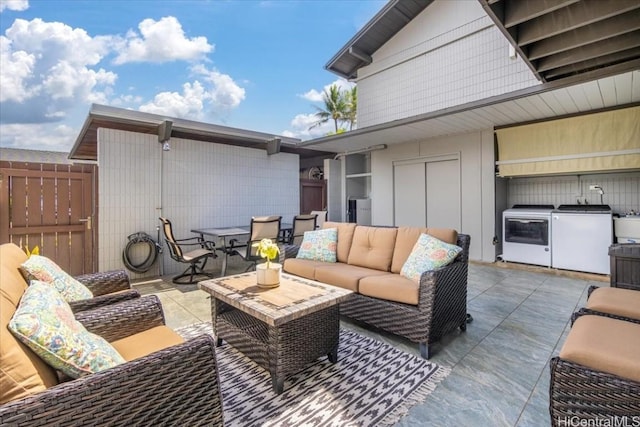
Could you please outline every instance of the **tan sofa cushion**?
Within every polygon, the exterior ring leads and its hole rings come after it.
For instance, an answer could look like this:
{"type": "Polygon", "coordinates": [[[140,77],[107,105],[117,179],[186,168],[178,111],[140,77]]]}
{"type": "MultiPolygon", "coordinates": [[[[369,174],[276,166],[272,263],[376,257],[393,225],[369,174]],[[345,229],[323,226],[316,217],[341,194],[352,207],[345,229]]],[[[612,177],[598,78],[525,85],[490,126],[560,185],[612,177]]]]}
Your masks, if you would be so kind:
{"type": "Polygon", "coordinates": [[[184,342],[183,338],[170,328],[166,326],[158,326],[147,330],[113,342],[111,344],[127,362],[150,354],[155,352],[184,342]]]}
{"type": "Polygon", "coordinates": [[[358,293],[358,283],[361,278],[374,275],[380,275],[385,274],[385,272],[378,270],[355,266],[343,263],[325,263],[325,265],[317,266],[315,270],[315,280],[328,284],[341,287],[358,293]]]}
{"type": "Polygon", "coordinates": [[[620,288],[600,287],[592,292],[586,304],[586,308],[605,313],[636,319],[640,319],[640,291],[620,288]]]}
{"type": "Polygon", "coordinates": [[[9,243],[0,246],[0,404],[40,392],[57,384],[58,380],[55,371],[27,347],[16,339],[7,326],[15,311],[20,299],[27,285],[19,269],[20,264],[26,260],[26,254],[16,245],[9,243]]]}
{"type": "Polygon", "coordinates": [[[586,315],[578,318],[572,327],[562,348],[559,355],[561,359],[567,360],[595,370],[613,374],[628,379],[640,382],[640,364],[637,359],[640,352],[640,324],[594,315],[586,315]]]}
{"type": "Polygon", "coordinates": [[[354,232],[353,240],[349,254],[348,264],[385,271],[389,271],[394,251],[397,229],[393,228],[358,226],[354,232]]]}
{"type": "Polygon", "coordinates": [[[419,296],[418,291],[419,285],[413,281],[399,275],[391,273],[386,274],[366,277],[360,279],[358,287],[360,294],[381,299],[414,305],[418,305],[419,296]]]}
{"type": "Polygon", "coordinates": [[[284,271],[287,273],[313,280],[315,276],[315,268],[320,265],[326,265],[326,262],[311,260],[294,258],[290,258],[285,260],[283,267],[284,271]]]}
{"type": "Polygon", "coordinates": [[[325,222],[323,225],[323,229],[333,228],[337,228],[338,232],[337,257],[337,261],[345,263],[348,261],[353,236],[356,225],[355,223],[326,222],[325,222]]]}
{"type": "Polygon", "coordinates": [[[397,234],[391,267],[391,273],[399,273],[410,254],[419,237],[423,232],[447,243],[456,244],[458,235],[457,231],[453,229],[418,227],[398,227],[397,234]]]}

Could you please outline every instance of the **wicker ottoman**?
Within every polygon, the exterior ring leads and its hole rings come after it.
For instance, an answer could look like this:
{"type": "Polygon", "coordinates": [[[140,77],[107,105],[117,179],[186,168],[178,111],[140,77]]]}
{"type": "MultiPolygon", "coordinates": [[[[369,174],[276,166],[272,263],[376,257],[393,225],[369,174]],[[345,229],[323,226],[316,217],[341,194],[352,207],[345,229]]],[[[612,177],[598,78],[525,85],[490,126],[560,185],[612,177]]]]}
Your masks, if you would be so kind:
{"type": "Polygon", "coordinates": [[[596,315],[585,315],[577,318],[563,346],[559,356],[551,359],[550,406],[551,421],[553,426],[564,426],[580,420],[625,419],[630,421],[640,413],[640,339],[640,324],[596,315]]]}
{"type": "Polygon", "coordinates": [[[590,293],[585,308],[581,311],[609,315],[609,317],[619,318],[624,320],[631,319],[640,323],[640,291],[620,288],[604,287],[594,287],[589,288],[590,293]]]}

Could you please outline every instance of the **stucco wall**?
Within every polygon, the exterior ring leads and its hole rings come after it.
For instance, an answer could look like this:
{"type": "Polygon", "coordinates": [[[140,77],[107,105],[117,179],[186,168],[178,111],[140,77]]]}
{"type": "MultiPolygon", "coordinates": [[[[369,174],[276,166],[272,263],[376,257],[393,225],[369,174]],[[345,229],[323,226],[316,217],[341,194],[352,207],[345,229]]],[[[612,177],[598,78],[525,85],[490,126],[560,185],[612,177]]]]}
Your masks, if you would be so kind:
{"type": "Polygon", "coordinates": [[[358,70],[358,127],[361,128],[434,111],[510,92],[535,85],[539,83],[521,58],[509,59],[509,43],[485,13],[478,2],[459,0],[436,0],[382,47],[372,55],[373,63],[358,70]]]}
{"type": "MultiPolygon", "coordinates": [[[[127,236],[141,230],[157,238],[158,216],[165,216],[172,221],[176,238],[194,237],[191,228],[248,225],[252,216],[269,215],[282,215],[284,222],[290,222],[299,209],[299,156],[283,152],[268,157],[264,150],[172,138],[170,151],[163,151],[155,136],[108,129],[99,129],[98,137],[99,183],[99,267],[101,271],[122,268],[122,252],[127,242],[127,236]]],[[[186,267],[171,260],[166,253],[163,257],[164,274],[171,274],[186,267]]],[[[158,264],[145,275],[130,274],[134,278],[158,274],[158,264]]]]}
{"type": "Polygon", "coordinates": [[[393,161],[459,153],[461,175],[460,179],[461,191],[461,227],[460,232],[471,235],[470,259],[494,262],[496,253],[492,241],[495,234],[495,210],[493,202],[495,195],[493,160],[494,154],[492,129],[465,134],[431,139],[413,143],[390,145],[386,150],[371,152],[372,186],[372,223],[379,225],[394,225],[393,210],[393,161]]]}

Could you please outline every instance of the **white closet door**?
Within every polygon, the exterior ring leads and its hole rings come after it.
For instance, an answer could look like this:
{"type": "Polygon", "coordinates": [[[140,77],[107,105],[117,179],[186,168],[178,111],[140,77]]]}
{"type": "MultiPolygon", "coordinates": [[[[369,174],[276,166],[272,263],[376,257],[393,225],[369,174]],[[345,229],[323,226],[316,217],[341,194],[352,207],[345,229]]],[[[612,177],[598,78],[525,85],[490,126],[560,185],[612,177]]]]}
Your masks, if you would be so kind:
{"type": "Polygon", "coordinates": [[[425,162],[419,162],[421,163],[399,164],[394,165],[394,222],[396,226],[409,226],[424,227],[426,224],[426,198],[425,175],[425,162]]]}
{"type": "Polygon", "coordinates": [[[461,230],[461,219],[460,196],[461,192],[460,183],[460,176],[459,159],[454,160],[432,161],[426,163],[426,223],[427,227],[440,228],[452,228],[457,230],[461,230]]]}

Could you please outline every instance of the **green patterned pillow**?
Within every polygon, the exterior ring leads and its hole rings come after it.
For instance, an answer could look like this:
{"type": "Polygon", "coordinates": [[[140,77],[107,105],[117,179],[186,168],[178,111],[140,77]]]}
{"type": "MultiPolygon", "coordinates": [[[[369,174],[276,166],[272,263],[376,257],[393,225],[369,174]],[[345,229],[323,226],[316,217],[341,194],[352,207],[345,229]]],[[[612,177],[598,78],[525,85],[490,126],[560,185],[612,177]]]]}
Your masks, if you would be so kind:
{"type": "Polygon", "coordinates": [[[8,325],[9,329],[15,336],[43,359],[49,365],[73,378],[77,378],[86,374],[98,372],[125,362],[121,355],[103,338],[87,331],[81,323],[76,320],[68,304],[54,288],[44,282],[34,281],[27,288],[21,299],[18,307],[8,325]]]}
{"type": "Polygon", "coordinates": [[[35,255],[31,255],[21,266],[26,273],[28,281],[37,280],[54,286],[57,291],[61,294],[67,302],[82,300],[93,298],[93,294],[87,287],[64,271],[53,261],[43,256],[35,255]]]}
{"type": "Polygon", "coordinates": [[[336,261],[337,239],[337,228],[330,228],[312,231],[306,231],[298,252],[296,258],[335,263],[336,261]]]}
{"type": "Polygon", "coordinates": [[[442,241],[427,234],[422,233],[413,248],[411,253],[402,267],[400,274],[405,277],[419,283],[422,273],[442,267],[452,262],[463,249],[459,247],[442,241]]]}

